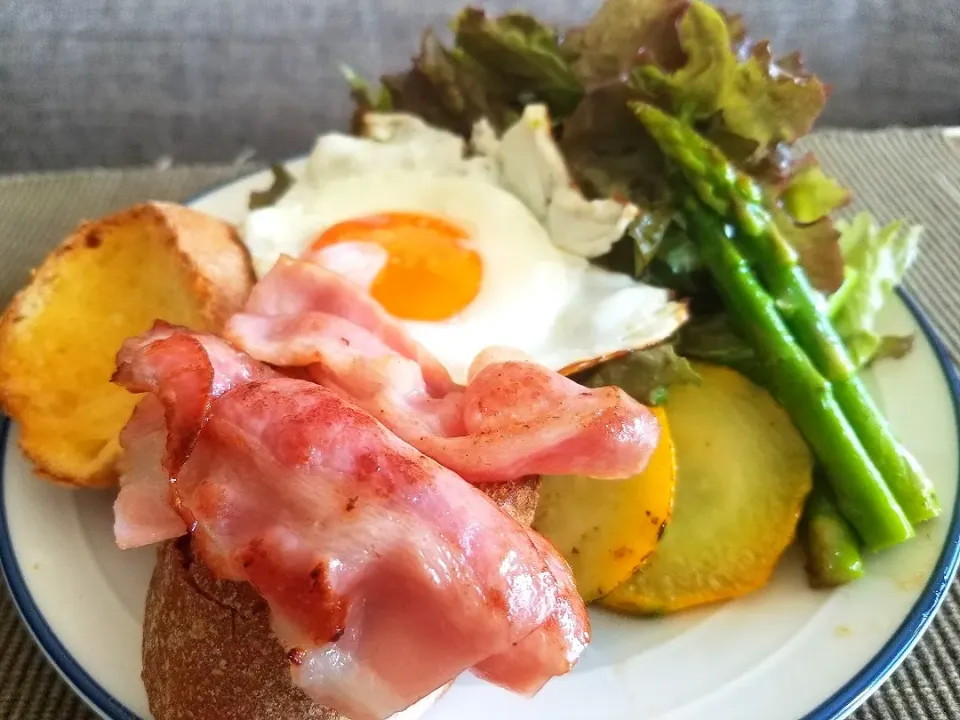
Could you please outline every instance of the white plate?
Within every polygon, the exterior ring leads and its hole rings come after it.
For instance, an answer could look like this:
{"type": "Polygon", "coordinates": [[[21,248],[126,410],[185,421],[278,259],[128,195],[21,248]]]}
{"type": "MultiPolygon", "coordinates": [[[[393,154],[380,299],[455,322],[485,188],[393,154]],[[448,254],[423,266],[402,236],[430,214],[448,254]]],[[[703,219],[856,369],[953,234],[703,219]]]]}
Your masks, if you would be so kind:
{"type": "MultiPolygon", "coordinates": [[[[958,511],[958,387],[951,363],[926,320],[904,295],[885,310],[884,326],[894,332],[919,331],[915,350],[903,361],[880,363],[868,379],[897,434],[931,474],[945,509],[942,519],[924,526],[914,542],[868,559],[865,579],[833,592],[814,592],[807,588],[798,552],[789,551],[769,586],[749,597],[710,608],[661,619],[633,619],[591,609],[594,641],[575,670],[528,701],[465,676],[428,714],[428,720],[510,718],[557,720],[590,718],[752,720],[834,719],[847,715],[894,670],[930,622],[955,573],[960,547],[960,515],[958,511]]],[[[111,493],[66,491],[35,479],[16,445],[17,428],[12,428],[0,447],[6,449],[0,480],[0,562],[17,606],[44,652],[78,693],[103,716],[112,720],[149,716],[139,675],[142,608],[154,556],[151,549],[121,552],[111,543],[111,493]]],[[[242,216],[249,190],[267,185],[267,174],[261,173],[203,196],[192,203],[199,209],[235,221],[242,216]]]]}

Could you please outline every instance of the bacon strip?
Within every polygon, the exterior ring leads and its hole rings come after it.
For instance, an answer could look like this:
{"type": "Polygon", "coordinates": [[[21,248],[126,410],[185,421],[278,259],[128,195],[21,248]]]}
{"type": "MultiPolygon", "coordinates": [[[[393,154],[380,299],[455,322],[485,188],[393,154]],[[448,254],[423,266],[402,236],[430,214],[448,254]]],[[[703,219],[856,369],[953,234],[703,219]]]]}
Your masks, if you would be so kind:
{"type": "Polygon", "coordinates": [[[568,565],[543,537],[532,531],[527,531],[531,540],[544,556],[559,585],[560,591],[554,611],[544,624],[506,652],[489,658],[473,667],[472,672],[480,678],[518,693],[534,696],[552,676],[559,676],[571,670],[590,641],[590,627],[588,618],[568,565]],[[549,673],[544,673],[544,668],[551,668],[549,673]]]}
{"type": "Polygon", "coordinates": [[[118,546],[126,549],[177,537],[185,533],[188,526],[173,509],[169,492],[169,479],[175,477],[192,450],[209,414],[212,401],[234,386],[256,379],[275,377],[279,374],[213,336],[191,332],[158,320],[150,332],[125,342],[118,354],[118,368],[112,379],[133,392],[148,392],[163,386],[163,398],[148,396],[138,404],[131,419],[121,433],[120,441],[125,451],[120,461],[120,492],[114,506],[114,532],[118,546]]]}
{"type": "Polygon", "coordinates": [[[218,578],[250,582],[269,604],[275,632],[290,654],[294,680],[314,699],[357,720],[389,717],[475,665],[480,676],[528,693],[569,668],[583,650],[589,633],[587,618],[565,562],[550,545],[499,510],[484,494],[399,439],[365,412],[337,394],[308,381],[281,377],[251,362],[232,363],[231,348],[207,336],[159,330],[123,352],[117,379],[128,387],[152,393],[141,404],[144,424],[164,418],[167,445],[159,442],[152,458],[159,466],[161,453],[179,471],[167,497],[180,519],[180,529],[190,525],[200,557],[218,578]],[[194,341],[208,351],[206,364],[192,351],[194,341]],[[206,387],[199,400],[183,392],[206,387]]]}
{"type": "Polygon", "coordinates": [[[419,366],[425,383],[432,395],[443,395],[455,387],[446,369],[422,346],[411,338],[394,318],[366,292],[342,275],[325,269],[312,262],[294,260],[283,255],[267,277],[273,276],[269,283],[264,279],[255,286],[245,309],[248,313],[267,316],[296,316],[319,310],[371,332],[398,355],[413,361],[419,366]]]}
{"type": "Polygon", "coordinates": [[[472,483],[503,482],[527,475],[568,473],[615,479],[639,473],[645,466],[659,439],[659,426],[653,414],[618,388],[587,389],[529,360],[503,360],[483,353],[474,363],[466,389],[455,385],[437,371],[438,363],[424,349],[405,337],[402,327],[358,286],[315,263],[283,257],[254,289],[244,313],[236,315],[227,323],[226,336],[257,359],[281,367],[305,367],[312,379],[352,400],[413,446],[472,483]]]}
{"type": "Polygon", "coordinates": [[[171,504],[168,475],[162,465],[167,439],[163,405],[152,395],[142,399],[119,437],[125,451],[119,460],[120,480],[120,491],[114,504],[114,534],[117,545],[122,549],[129,549],[178,537],[186,532],[186,526],[171,504]]]}

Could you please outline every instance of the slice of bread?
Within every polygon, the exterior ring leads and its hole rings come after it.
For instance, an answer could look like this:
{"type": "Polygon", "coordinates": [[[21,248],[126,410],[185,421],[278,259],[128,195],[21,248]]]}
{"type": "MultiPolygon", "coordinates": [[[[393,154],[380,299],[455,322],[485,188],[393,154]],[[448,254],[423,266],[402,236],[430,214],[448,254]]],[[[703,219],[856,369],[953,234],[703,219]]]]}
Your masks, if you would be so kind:
{"type": "MultiPolygon", "coordinates": [[[[216,580],[192,552],[189,537],[161,544],[147,596],[143,640],[143,678],[151,711],[156,720],[195,720],[200,717],[221,720],[346,720],[340,713],[311,702],[292,682],[287,657],[270,629],[267,605],[248,584],[216,580]]],[[[528,526],[532,520],[539,492],[539,479],[530,479],[484,487],[504,511],[528,526]]],[[[443,691],[437,692],[397,716],[393,720],[416,720],[443,691]]]]}
{"type": "Polygon", "coordinates": [[[15,297],[0,320],[0,407],[21,425],[20,446],[43,477],[71,486],[102,487],[116,483],[115,463],[120,451],[118,436],[138,398],[110,382],[116,353],[124,339],[148,330],[157,318],[199,330],[218,331],[228,316],[241,308],[254,282],[250,260],[231,225],[184,207],[165,203],[147,203],[79,227],[34,272],[31,282],[15,297]]]}

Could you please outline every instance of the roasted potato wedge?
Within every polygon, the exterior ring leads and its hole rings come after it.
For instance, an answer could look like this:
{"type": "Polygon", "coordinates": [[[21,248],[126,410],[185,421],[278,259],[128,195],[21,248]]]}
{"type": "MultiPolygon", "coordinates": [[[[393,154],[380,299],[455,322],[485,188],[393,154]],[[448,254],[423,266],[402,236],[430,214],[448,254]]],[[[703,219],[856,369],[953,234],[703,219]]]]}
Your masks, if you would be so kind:
{"type": "Polygon", "coordinates": [[[46,258],[29,283],[13,300],[0,320],[0,406],[21,425],[21,447],[41,475],[63,484],[88,487],[110,486],[117,480],[114,465],[119,452],[118,435],[138,398],[110,383],[116,353],[124,339],[147,330],[157,318],[203,330],[215,330],[241,306],[255,281],[248,256],[231,226],[185,207],[162,203],[148,203],[80,227],[46,258]]]}
{"type": "Polygon", "coordinates": [[[701,378],[701,384],[672,386],[666,405],[677,461],[677,492],[672,520],[651,559],[637,573],[599,601],[608,608],[635,613],[660,614],[743,595],[766,584],[780,556],[793,539],[804,502],[812,487],[812,458],[809,449],[783,409],[764,390],[729,368],[697,363],[693,366],[701,378]]]}
{"type": "Polygon", "coordinates": [[[585,603],[605,595],[632,575],[653,552],[671,515],[676,474],[674,450],[666,414],[662,408],[653,408],[661,426],[661,439],[643,473],[621,481],[608,481],[579,476],[548,476],[543,479],[534,525],[563,555],[572,568],[578,589],[585,603]]]}

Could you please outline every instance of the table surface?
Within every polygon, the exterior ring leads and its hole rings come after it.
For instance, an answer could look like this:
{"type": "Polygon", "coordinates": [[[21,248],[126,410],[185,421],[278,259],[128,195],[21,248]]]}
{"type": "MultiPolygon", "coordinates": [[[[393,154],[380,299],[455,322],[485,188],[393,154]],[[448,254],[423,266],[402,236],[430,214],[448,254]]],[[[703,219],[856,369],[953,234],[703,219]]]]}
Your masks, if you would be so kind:
{"type": "MultiPolygon", "coordinates": [[[[855,191],[855,201],[849,212],[869,208],[882,222],[905,216],[927,227],[921,254],[905,285],[937,327],[955,363],[960,357],[960,294],[955,289],[960,272],[960,132],[948,138],[941,129],[892,130],[874,132],[833,131],[814,134],[805,142],[827,168],[855,191]]],[[[5,303],[47,251],[81,220],[100,216],[145,199],[182,201],[203,189],[249,172],[252,166],[206,167],[114,171],[96,170],[28,176],[0,177],[0,305],[5,303]]],[[[854,715],[857,720],[889,720],[907,717],[917,720],[943,720],[960,717],[960,586],[956,581],[929,631],[899,669],[854,715]]],[[[94,717],[62,682],[30,639],[4,588],[0,586],[0,718],[31,720],[94,717]]]]}

